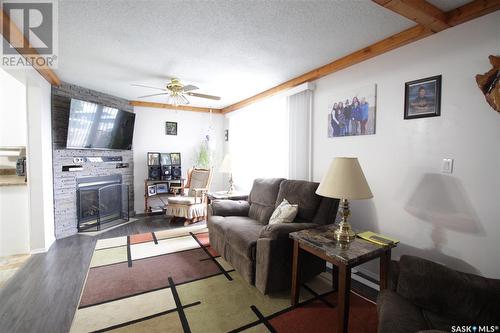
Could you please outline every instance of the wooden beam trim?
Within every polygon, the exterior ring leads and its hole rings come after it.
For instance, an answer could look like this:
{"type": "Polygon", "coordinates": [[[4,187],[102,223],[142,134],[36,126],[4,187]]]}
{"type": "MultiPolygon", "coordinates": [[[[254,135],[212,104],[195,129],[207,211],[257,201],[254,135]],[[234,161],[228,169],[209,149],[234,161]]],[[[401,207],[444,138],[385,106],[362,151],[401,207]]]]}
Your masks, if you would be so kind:
{"type": "Polygon", "coordinates": [[[471,20],[485,15],[491,13],[500,9],[500,0],[476,0],[446,13],[447,20],[446,22],[451,26],[455,26],[471,20]]]}
{"type": "Polygon", "coordinates": [[[316,69],[302,75],[256,95],[222,109],[223,114],[234,111],[262,99],[273,96],[284,90],[294,87],[306,82],[318,79],[325,76],[359,63],[394,49],[425,37],[431,35],[432,31],[422,26],[418,25],[391,36],[371,45],[316,69]]]}
{"type": "MultiPolygon", "coordinates": [[[[2,30],[0,32],[4,37],[11,45],[21,44],[26,44],[30,45],[22,32],[10,18],[3,9],[0,18],[1,22],[0,26],[2,30]],[[10,32],[9,36],[5,36],[4,31],[9,30],[10,32]]],[[[41,76],[53,86],[60,86],[61,82],[57,75],[46,65],[41,66],[31,60],[30,55],[31,57],[39,55],[35,50],[35,54],[26,54],[22,53],[20,49],[16,48],[20,55],[22,55],[31,66],[40,73],[41,76]]]]}
{"type": "Polygon", "coordinates": [[[376,3],[396,13],[430,29],[435,32],[439,32],[450,27],[446,22],[446,17],[445,13],[435,6],[424,0],[372,0],[376,3]]]}
{"type": "Polygon", "coordinates": [[[176,110],[210,113],[211,112],[217,114],[223,113],[221,109],[211,108],[199,107],[184,105],[178,105],[178,106],[170,104],[150,102],[140,101],[130,101],[129,104],[135,107],[143,107],[158,108],[176,110]]]}

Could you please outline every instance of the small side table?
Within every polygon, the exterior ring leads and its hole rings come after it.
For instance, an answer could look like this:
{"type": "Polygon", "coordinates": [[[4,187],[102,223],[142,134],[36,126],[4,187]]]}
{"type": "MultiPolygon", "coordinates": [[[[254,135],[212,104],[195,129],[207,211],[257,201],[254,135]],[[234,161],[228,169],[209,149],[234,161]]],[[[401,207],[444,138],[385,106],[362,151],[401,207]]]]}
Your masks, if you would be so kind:
{"type": "Polygon", "coordinates": [[[218,191],[216,192],[211,192],[207,193],[207,197],[208,203],[209,204],[214,200],[247,200],[248,198],[248,193],[234,191],[230,194],[225,191],[218,191]]]}
{"type": "Polygon", "coordinates": [[[292,278],[291,303],[294,306],[298,303],[300,287],[301,252],[306,251],[333,264],[333,270],[332,274],[335,279],[336,271],[338,271],[338,281],[333,280],[333,284],[338,283],[338,309],[339,319],[337,332],[342,333],[348,333],[349,303],[351,276],[351,269],[356,266],[380,257],[380,290],[387,288],[387,282],[390,264],[391,250],[395,245],[381,246],[359,238],[357,238],[349,244],[348,248],[341,248],[334,239],[326,236],[332,235],[337,226],[332,225],[290,233],[290,237],[293,241],[293,255],[292,278]]]}

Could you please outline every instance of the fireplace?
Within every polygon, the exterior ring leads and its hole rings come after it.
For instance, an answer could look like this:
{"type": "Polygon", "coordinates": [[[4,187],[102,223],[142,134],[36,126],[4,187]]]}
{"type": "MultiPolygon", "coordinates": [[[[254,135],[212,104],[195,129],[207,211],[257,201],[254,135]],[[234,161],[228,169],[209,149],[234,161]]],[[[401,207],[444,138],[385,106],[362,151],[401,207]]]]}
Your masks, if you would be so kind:
{"type": "Polygon", "coordinates": [[[112,226],[129,220],[129,192],[128,185],[122,184],[122,178],[121,174],[113,174],[115,175],[92,177],[84,177],[76,179],[77,193],[77,227],[79,232],[84,231],[97,231],[104,227],[112,226]]]}

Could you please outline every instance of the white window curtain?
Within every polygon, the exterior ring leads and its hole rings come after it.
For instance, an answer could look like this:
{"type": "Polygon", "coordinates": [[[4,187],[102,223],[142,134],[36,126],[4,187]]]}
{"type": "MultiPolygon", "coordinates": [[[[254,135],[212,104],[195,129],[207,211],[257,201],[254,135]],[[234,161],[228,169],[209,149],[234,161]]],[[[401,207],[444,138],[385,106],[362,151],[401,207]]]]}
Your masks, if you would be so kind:
{"type": "Polygon", "coordinates": [[[312,180],[312,154],[311,144],[312,143],[311,134],[312,107],[313,95],[312,86],[306,85],[302,87],[303,90],[287,97],[287,108],[289,123],[289,178],[300,180],[312,180]]]}
{"type": "Polygon", "coordinates": [[[249,192],[255,178],[266,178],[279,177],[288,178],[289,156],[289,135],[287,109],[287,101],[285,96],[279,96],[259,102],[229,114],[229,139],[228,146],[232,161],[232,171],[236,189],[249,192]]]}

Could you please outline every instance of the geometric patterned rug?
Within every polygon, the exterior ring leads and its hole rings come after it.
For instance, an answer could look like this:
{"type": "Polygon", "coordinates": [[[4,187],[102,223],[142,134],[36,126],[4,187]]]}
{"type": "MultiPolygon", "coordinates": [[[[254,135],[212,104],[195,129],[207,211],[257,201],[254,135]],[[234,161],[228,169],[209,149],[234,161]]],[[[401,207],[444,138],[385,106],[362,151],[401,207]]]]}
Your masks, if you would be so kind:
{"type": "MultiPolygon", "coordinates": [[[[290,291],[264,296],[254,287],[245,282],[237,272],[209,246],[208,231],[204,225],[182,228],[129,236],[98,240],[96,245],[78,307],[74,316],[71,332],[245,332],[249,333],[264,332],[335,332],[337,318],[336,293],[332,291],[331,274],[323,273],[302,286],[300,304],[296,307],[290,307],[290,291]]],[[[376,304],[351,291],[349,332],[375,333],[377,325],[376,304]]]]}

